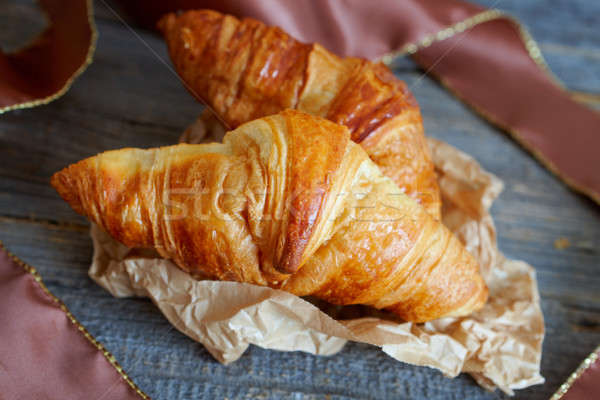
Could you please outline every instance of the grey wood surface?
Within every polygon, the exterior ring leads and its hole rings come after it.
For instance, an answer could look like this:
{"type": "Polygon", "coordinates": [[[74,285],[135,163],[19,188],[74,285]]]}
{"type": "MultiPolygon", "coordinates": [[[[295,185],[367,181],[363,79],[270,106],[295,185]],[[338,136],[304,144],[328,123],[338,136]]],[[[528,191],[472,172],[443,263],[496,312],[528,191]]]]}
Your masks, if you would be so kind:
{"type": "MultiPolygon", "coordinates": [[[[498,399],[506,397],[500,392],[485,392],[466,374],[450,380],[433,370],[398,363],[371,346],[349,343],[342,352],[328,358],[299,353],[284,353],[252,347],[238,362],[226,367],[215,362],[203,347],[174,330],[149,301],[141,299],[114,299],[86,276],[92,252],[86,220],[74,213],[47,184],[51,174],[68,164],[102,151],[127,146],[147,147],[172,144],[202,108],[185,91],[172,71],[161,39],[151,33],[137,30],[138,37],[122,24],[102,2],[96,2],[96,20],[100,36],[94,62],[63,98],[46,106],[0,115],[0,238],[10,250],[39,270],[50,290],[62,299],[87,329],[111,351],[143,391],[156,399],[201,398],[332,398],[498,399]]],[[[522,259],[536,267],[546,324],[542,371],[547,383],[517,392],[516,398],[547,399],[600,341],[600,207],[571,191],[508,137],[476,115],[431,80],[409,60],[399,60],[394,71],[408,83],[422,107],[427,134],[455,145],[478,159],[483,166],[504,180],[506,188],[492,209],[498,231],[500,249],[510,258],[522,259]],[[571,246],[561,251],[553,246],[555,239],[567,238],[571,246]]],[[[484,6],[501,8],[522,19],[538,40],[551,67],[578,99],[600,109],[600,3],[592,0],[531,1],[480,1],[484,6]]],[[[10,46],[24,34],[33,35],[41,25],[29,2],[0,2],[0,44],[10,46]],[[26,11],[25,23],[15,24],[14,15],[26,11]]]]}

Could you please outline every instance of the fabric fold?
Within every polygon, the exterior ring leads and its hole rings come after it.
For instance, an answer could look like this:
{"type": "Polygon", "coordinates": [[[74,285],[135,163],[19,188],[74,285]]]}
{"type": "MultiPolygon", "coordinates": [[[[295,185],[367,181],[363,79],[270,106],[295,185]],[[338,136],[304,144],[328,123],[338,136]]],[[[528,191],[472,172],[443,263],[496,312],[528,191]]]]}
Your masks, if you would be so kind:
{"type": "Polygon", "coordinates": [[[3,399],[57,399],[61,398],[94,399],[104,398],[117,399],[149,399],[147,395],[143,393],[123,371],[112,355],[80,324],[61,301],[48,291],[36,270],[8,253],[0,242],[0,386],[3,399]]]}
{"type": "Polygon", "coordinates": [[[93,18],[93,8],[90,0],[40,0],[39,4],[48,19],[48,28],[26,47],[14,53],[7,54],[0,51],[0,114],[13,110],[33,107],[47,103],[61,96],[69,89],[75,78],[81,74],[92,61],[97,35],[93,18]]]}

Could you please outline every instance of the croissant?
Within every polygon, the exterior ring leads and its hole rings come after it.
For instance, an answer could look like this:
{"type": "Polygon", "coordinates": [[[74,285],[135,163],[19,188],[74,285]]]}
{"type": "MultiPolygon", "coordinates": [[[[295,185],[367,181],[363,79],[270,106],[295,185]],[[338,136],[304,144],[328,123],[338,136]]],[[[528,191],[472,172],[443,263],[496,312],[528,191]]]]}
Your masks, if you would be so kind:
{"type": "Polygon", "coordinates": [[[288,110],[276,115],[249,122],[226,134],[222,143],[192,145],[184,144],[147,150],[127,149],[105,152],[72,165],[53,175],[51,183],[74,210],[88,217],[116,239],[129,247],[153,248],[189,273],[200,273],[216,279],[244,282],[286,290],[299,296],[312,295],[335,304],[362,304],[389,310],[407,320],[421,322],[444,316],[460,316],[480,308],[488,296],[476,262],[452,233],[382,174],[361,147],[352,142],[347,128],[298,111],[288,110]]]}
{"type": "Polygon", "coordinates": [[[357,58],[341,58],[329,52],[318,44],[303,44],[276,27],[269,27],[249,17],[241,21],[231,16],[208,10],[167,15],[158,23],[165,36],[173,63],[191,93],[211,108],[227,126],[234,128],[243,123],[290,108],[326,118],[349,128],[354,141],[360,143],[379,168],[408,194],[418,200],[435,218],[440,219],[441,202],[434,169],[424,135],[422,121],[418,105],[404,83],[396,78],[385,65],[357,58]]]}

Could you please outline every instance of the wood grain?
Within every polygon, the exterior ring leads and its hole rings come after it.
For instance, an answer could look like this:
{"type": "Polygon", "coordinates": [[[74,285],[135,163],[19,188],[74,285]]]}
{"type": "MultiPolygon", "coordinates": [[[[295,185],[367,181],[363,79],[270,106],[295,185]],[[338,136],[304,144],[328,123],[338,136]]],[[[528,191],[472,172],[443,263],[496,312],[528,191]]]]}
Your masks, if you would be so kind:
{"type": "MultiPolygon", "coordinates": [[[[100,1],[96,5],[100,37],[94,62],[63,98],[46,106],[0,115],[0,238],[12,252],[39,269],[48,287],[67,304],[76,316],[116,357],[140,387],[154,398],[326,398],[367,398],[488,399],[506,398],[499,392],[489,393],[478,387],[467,375],[451,380],[430,369],[400,364],[367,345],[349,344],[340,354],[330,357],[318,357],[300,353],[284,353],[252,347],[240,360],[227,368],[215,362],[201,346],[175,331],[148,300],[139,299],[114,299],[86,276],[92,250],[85,220],[75,214],[48,185],[49,175],[70,163],[104,150],[129,146],[150,147],[175,143],[182,130],[195,119],[201,108],[187,93],[171,70],[162,40],[148,32],[138,31],[144,45],[100,1]]],[[[410,60],[397,61],[395,72],[409,84],[423,110],[426,134],[447,141],[477,158],[485,168],[502,178],[507,186],[492,210],[498,229],[500,249],[512,258],[523,259],[536,267],[547,330],[541,369],[547,383],[518,392],[516,398],[547,399],[600,341],[600,207],[572,192],[505,135],[474,114],[422,73],[410,60]],[[562,251],[554,248],[555,239],[567,238],[571,245],[562,251]]],[[[540,43],[551,67],[580,100],[597,107],[600,102],[600,34],[600,4],[587,0],[553,2],[506,0],[479,3],[505,9],[526,23],[540,43]]],[[[10,21],[9,10],[0,6],[0,21],[10,21]]],[[[0,23],[0,37],[11,26],[0,23]]],[[[25,1],[20,9],[30,9],[33,3],[25,1]]]]}

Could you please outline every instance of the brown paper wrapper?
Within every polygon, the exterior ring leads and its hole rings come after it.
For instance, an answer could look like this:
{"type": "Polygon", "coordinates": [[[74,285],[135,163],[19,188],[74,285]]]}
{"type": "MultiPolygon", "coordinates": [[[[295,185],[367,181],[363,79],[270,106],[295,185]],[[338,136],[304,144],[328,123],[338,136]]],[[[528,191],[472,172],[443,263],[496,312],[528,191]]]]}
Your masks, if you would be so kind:
{"type": "MultiPolygon", "coordinates": [[[[168,320],[181,332],[204,345],[217,360],[226,364],[237,360],[251,344],[270,349],[285,351],[303,351],[319,355],[330,355],[339,351],[348,340],[372,344],[399,361],[438,369],[447,376],[453,377],[462,372],[469,372],[481,386],[491,390],[497,387],[509,394],[514,390],[545,382],[540,373],[541,349],[544,333],[544,326],[534,269],[524,262],[506,259],[497,248],[494,224],[488,210],[504,186],[498,178],[482,169],[474,159],[449,145],[433,139],[429,139],[443,197],[443,222],[466,244],[467,248],[478,260],[490,292],[489,301],[482,310],[463,318],[445,318],[421,324],[398,321],[393,316],[364,307],[334,307],[311,299],[307,300],[283,291],[243,283],[203,280],[199,277],[192,277],[178,268],[173,263],[145,250],[130,249],[116,242],[94,225],[91,231],[94,247],[94,257],[89,273],[92,279],[117,297],[144,296],[151,298],[168,320]]],[[[182,140],[193,142],[220,140],[222,132],[210,117],[205,114],[182,135],[182,140]]]]}

